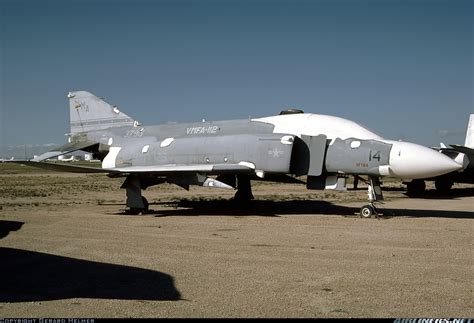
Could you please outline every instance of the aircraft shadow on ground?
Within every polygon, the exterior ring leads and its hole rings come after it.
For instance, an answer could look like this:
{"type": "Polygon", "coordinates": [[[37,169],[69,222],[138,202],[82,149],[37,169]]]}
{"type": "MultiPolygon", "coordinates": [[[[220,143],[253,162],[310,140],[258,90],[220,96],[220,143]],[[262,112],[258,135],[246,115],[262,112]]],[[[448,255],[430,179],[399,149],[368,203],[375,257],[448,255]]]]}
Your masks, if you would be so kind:
{"type": "MultiPolygon", "coordinates": [[[[413,198],[428,199],[454,199],[462,197],[467,197],[474,196],[474,188],[454,188],[445,193],[441,192],[439,192],[436,190],[427,190],[412,197],[415,197],[413,198]]],[[[403,195],[409,196],[408,192],[403,195]]]]}
{"type": "MultiPolygon", "coordinates": [[[[426,199],[454,199],[462,197],[467,197],[474,196],[474,188],[469,187],[465,188],[453,188],[446,192],[440,192],[435,189],[428,189],[423,192],[411,196],[407,193],[407,189],[403,187],[382,187],[383,192],[400,192],[404,195],[408,197],[426,199]]],[[[352,188],[348,188],[348,191],[365,191],[368,189],[365,187],[363,188],[358,188],[356,189],[352,188]]]]}
{"type": "Polygon", "coordinates": [[[24,222],[13,221],[5,220],[0,220],[0,239],[4,238],[12,231],[16,231],[20,230],[24,222]]]}
{"type": "Polygon", "coordinates": [[[139,268],[113,264],[109,264],[83,260],[36,252],[2,247],[0,251],[0,302],[17,302],[44,301],[75,298],[86,298],[163,301],[180,300],[181,296],[174,284],[174,279],[170,275],[155,271],[139,268]]]}
{"type": "MultiPolygon", "coordinates": [[[[335,215],[347,217],[353,217],[358,216],[360,209],[355,207],[343,206],[338,205],[325,201],[301,200],[272,201],[268,200],[254,200],[247,206],[239,205],[232,200],[202,200],[198,201],[182,200],[177,202],[157,203],[151,203],[150,206],[162,204],[173,207],[173,209],[157,210],[152,209],[147,213],[158,217],[173,216],[197,216],[201,215],[232,216],[273,216],[297,214],[314,214],[335,215]]],[[[469,218],[474,219],[474,212],[462,211],[429,210],[407,209],[385,209],[382,204],[377,207],[383,214],[382,218],[401,217],[425,217],[448,218],[469,218]]]]}

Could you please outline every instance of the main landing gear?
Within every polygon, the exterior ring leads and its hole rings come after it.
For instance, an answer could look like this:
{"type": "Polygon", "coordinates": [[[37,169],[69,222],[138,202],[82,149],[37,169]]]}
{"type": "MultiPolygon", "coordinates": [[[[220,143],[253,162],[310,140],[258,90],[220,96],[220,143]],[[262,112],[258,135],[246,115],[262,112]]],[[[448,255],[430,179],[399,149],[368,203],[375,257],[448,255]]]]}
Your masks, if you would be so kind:
{"type": "Polygon", "coordinates": [[[365,218],[370,218],[373,216],[377,217],[381,215],[375,206],[375,203],[383,200],[383,195],[380,184],[380,181],[378,177],[369,177],[368,188],[368,196],[369,204],[362,207],[360,211],[360,217],[365,218]]]}
{"type": "Polygon", "coordinates": [[[250,177],[246,175],[237,175],[237,191],[234,196],[234,201],[238,203],[249,204],[251,200],[255,199],[254,198],[251,187],[250,177]]]}
{"type": "MultiPolygon", "coordinates": [[[[120,188],[126,189],[126,194],[127,198],[126,203],[127,208],[126,213],[132,215],[146,214],[149,210],[149,204],[146,198],[142,196],[141,192],[143,188],[160,183],[163,181],[152,180],[150,181],[145,178],[141,178],[137,175],[133,174],[128,176],[120,188]]],[[[237,182],[234,184],[237,188],[237,192],[235,193],[234,200],[240,206],[248,206],[254,198],[251,187],[250,175],[238,175],[233,179],[237,182]]]]}
{"type": "Polygon", "coordinates": [[[132,215],[146,214],[149,209],[149,204],[146,198],[141,195],[141,188],[142,190],[141,182],[138,176],[134,175],[129,175],[121,187],[122,188],[126,189],[127,200],[126,203],[128,209],[125,213],[132,215]]]}

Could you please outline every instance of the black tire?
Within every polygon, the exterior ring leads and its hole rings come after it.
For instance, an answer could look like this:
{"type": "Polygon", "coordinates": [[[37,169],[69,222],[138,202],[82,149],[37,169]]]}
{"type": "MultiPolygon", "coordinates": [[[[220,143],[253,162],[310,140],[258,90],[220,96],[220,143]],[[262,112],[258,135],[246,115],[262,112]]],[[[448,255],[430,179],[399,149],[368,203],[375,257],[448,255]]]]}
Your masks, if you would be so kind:
{"type": "Polygon", "coordinates": [[[407,184],[407,195],[411,197],[415,197],[422,196],[424,193],[426,189],[426,185],[424,180],[413,180],[407,184]]]}
{"type": "Polygon", "coordinates": [[[137,208],[131,208],[125,212],[128,215],[138,215],[143,212],[143,209],[137,208]]]}
{"type": "Polygon", "coordinates": [[[125,214],[132,215],[136,215],[145,214],[148,212],[149,208],[149,204],[146,198],[142,196],[142,201],[144,205],[144,208],[131,208],[125,212],[127,213],[125,214]]]}
{"type": "Polygon", "coordinates": [[[239,190],[235,193],[234,198],[235,202],[250,203],[250,201],[254,199],[253,195],[251,193],[243,191],[239,191],[239,190]]]}
{"type": "Polygon", "coordinates": [[[435,186],[438,193],[444,194],[449,193],[454,183],[454,182],[448,179],[439,179],[435,181],[435,186]]]}
{"type": "Polygon", "coordinates": [[[144,210],[143,208],[144,213],[148,211],[149,209],[149,203],[146,198],[142,196],[142,201],[144,205],[144,210]]]}

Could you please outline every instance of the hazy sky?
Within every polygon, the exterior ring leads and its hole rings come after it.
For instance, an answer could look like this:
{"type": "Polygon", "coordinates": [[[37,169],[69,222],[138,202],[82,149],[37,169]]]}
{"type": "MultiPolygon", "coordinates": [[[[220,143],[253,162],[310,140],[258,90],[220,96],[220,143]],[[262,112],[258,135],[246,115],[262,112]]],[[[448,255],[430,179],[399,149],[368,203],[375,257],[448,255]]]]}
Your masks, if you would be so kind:
{"type": "Polygon", "coordinates": [[[285,107],[296,107],[309,112],[335,115],[358,121],[389,139],[401,139],[428,145],[438,145],[440,140],[449,143],[463,143],[469,113],[473,113],[473,39],[474,1],[451,0],[413,1],[378,0],[246,1],[240,0],[196,1],[29,0],[0,0],[0,145],[14,145],[46,143],[64,144],[69,127],[68,91],[86,90],[103,97],[146,125],[174,121],[222,120],[275,115],[285,107]]]}

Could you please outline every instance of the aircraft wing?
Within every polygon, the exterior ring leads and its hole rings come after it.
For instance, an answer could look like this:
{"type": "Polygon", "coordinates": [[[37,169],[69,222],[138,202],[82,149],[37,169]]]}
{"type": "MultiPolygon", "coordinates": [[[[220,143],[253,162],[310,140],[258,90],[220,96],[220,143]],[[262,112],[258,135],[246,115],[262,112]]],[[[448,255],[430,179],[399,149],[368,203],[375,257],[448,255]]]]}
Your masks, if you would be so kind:
{"type": "Polygon", "coordinates": [[[470,148],[465,146],[457,145],[451,145],[451,148],[452,146],[454,150],[463,153],[467,158],[467,162],[465,162],[464,167],[464,168],[469,167],[471,168],[474,167],[474,148],[470,148]]]}
{"type": "Polygon", "coordinates": [[[144,166],[116,167],[118,168],[102,168],[82,166],[68,165],[60,163],[54,163],[31,161],[22,161],[16,160],[11,162],[39,168],[57,171],[77,173],[102,173],[114,175],[127,174],[147,174],[166,175],[180,173],[195,173],[218,174],[224,174],[228,173],[235,174],[250,174],[254,173],[254,169],[248,166],[237,164],[205,164],[183,165],[166,165],[144,166]]]}
{"type": "Polygon", "coordinates": [[[467,155],[474,155],[474,149],[465,146],[457,145],[449,145],[456,151],[463,153],[467,155]]]}
{"type": "Polygon", "coordinates": [[[213,174],[236,173],[254,173],[254,169],[247,166],[242,165],[238,164],[197,164],[193,165],[169,165],[147,166],[139,166],[121,167],[108,169],[114,172],[124,173],[128,174],[137,173],[153,173],[166,175],[166,174],[187,172],[196,173],[196,172],[203,173],[213,174]]]}
{"type": "Polygon", "coordinates": [[[101,168],[95,167],[78,166],[62,164],[63,163],[53,163],[33,161],[28,161],[14,160],[12,161],[7,161],[10,163],[14,163],[44,169],[62,172],[81,173],[112,173],[109,171],[101,168]]]}

